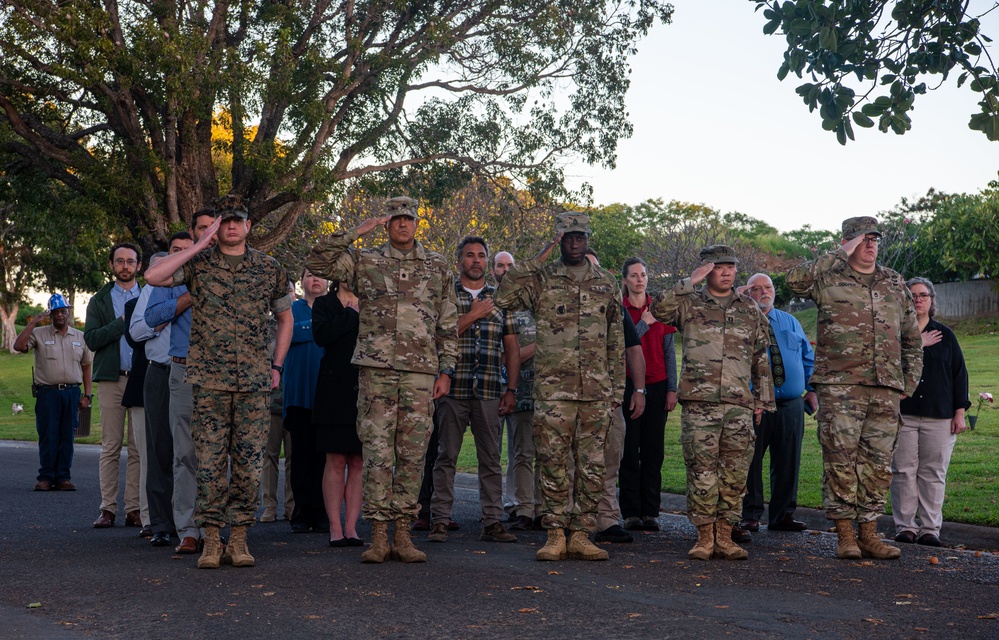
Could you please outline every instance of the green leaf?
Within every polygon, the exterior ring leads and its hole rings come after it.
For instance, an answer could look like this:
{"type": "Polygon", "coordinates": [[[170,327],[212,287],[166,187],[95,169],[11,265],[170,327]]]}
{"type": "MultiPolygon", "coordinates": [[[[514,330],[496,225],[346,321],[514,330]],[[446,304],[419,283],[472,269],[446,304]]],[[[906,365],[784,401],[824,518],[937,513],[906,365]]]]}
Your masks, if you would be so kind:
{"type": "MultiPolygon", "coordinates": [[[[852,114],[853,121],[859,126],[863,128],[872,128],[875,124],[872,118],[869,117],[863,113],[855,111],[852,114]]],[[[864,105],[867,106],[872,106],[870,105],[864,105]]]]}

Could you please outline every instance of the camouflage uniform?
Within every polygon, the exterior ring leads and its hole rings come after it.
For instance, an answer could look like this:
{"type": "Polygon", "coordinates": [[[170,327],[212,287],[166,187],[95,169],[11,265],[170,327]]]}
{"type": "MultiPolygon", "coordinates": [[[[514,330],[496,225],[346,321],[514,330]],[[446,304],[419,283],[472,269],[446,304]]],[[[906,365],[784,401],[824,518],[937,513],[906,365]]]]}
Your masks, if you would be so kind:
{"type": "MultiPolygon", "coordinates": [[[[859,522],[873,521],[883,512],[891,478],[891,463],[900,425],[899,403],[901,394],[911,395],[916,389],[922,369],[922,348],[914,306],[902,275],[878,264],[870,277],[858,273],[848,265],[846,252],[841,248],[792,269],[787,276],[787,284],[796,294],[814,299],[817,305],[817,342],[814,372],[811,379],[819,400],[819,438],[823,451],[823,502],[830,520],[855,519],[859,522]]],[[[878,233],[874,218],[856,218],[846,221],[873,221],[872,229],[853,229],[844,223],[844,239],[855,237],[855,231],[878,233]]]]}
{"type": "MultiPolygon", "coordinates": [[[[505,417],[508,445],[508,467],[506,479],[505,505],[511,514],[533,518],[535,516],[536,486],[535,461],[536,449],[533,436],[534,401],[532,397],[534,376],[534,357],[521,364],[515,407],[514,412],[505,417]]],[[[511,314],[517,328],[519,348],[523,348],[535,343],[536,325],[530,311],[516,311],[511,314]]]]}
{"type": "Polygon", "coordinates": [[[195,520],[198,526],[250,526],[255,519],[262,461],[269,428],[270,360],[266,357],[270,332],[267,324],[271,315],[290,309],[286,270],[274,259],[249,247],[237,266],[233,268],[217,246],[197,254],[174,274],[172,286],[186,284],[192,298],[190,343],[185,382],[194,385],[194,404],[191,428],[198,462],[196,511],[195,520]],[[231,459],[231,478],[226,478],[231,459]]]}
{"type": "MultiPolygon", "coordinates": [[[[512,267],[503,279],[494,297],[495,305],[508,310],[531,310],[537,323],[534,390],[534,435],[541,480],[543,527],[550,529],[594,530],[598,502],[604,492],[604,444],[610,425],[612,403],[621,403],[625,382],[624,351],[619,284],[609,272],[588,262],[581,281],[577,281],[562,262],[542,264],[533,258],[512,267]],[[567,468],[571,451],[575,456],[575,497],[569,485],[567,468]]],[[[562,214],[559,221],[566,226],[566,215],[586,219],[582,214],[562,214]]]]}
{"type": "MultiPolygon", "coordinates": [[[[682,372],[679,377],[678,399],[681,403],[681,444],[687,471],[687,497],[688,517],[695,526],[722,520],[735,524],[739,520],[748,471],[754,452],[753,410],[757,408],[772,411],[776,408],[768,355],[769,339],[766,320],[754,300],[733,291],[726,307],[709,294],[706,287],[695,289],[689,277],[663,292],[651,307],[651,312],[659,321],[676,326],[682,334],[682,372]]],[[[723,262],[725,257],[711,253],[726,253],[727,248],[716,245],[702,250],[702,259],[723,262]]]]}
{"type": "Polygon", "coordinates": [[[433,428],[432,389],[437,372],[454,369],[457,357],[457,316],[451,267],[441,255],[427,250],[418,242],[408,254],[396,249],[389,243],[374,249],[355,249],[350,246],[359,238],[354,229],[337,233],[313,249],[305,266],[320,277],[347,283],[360,299],[360,331],[352,362],[360,368],[358,407],[358,434],[362,442],[364,465],[364,519],[384,522],[418,516],[417,502],[429,436],[433,428]]]}

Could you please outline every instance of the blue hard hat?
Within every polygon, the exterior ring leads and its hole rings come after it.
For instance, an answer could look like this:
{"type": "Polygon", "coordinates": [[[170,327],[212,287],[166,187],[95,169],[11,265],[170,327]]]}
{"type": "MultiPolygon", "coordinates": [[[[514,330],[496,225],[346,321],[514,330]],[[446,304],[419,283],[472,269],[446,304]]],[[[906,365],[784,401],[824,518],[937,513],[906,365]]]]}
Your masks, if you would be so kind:
{"type": "Polygon", "coordinates": [[[67,302],[63,295],[56,293],[50,297],[48,303],[48,309],[50,312],[58,309],[65,308],[70,308],[70,306],[67,302]]]}

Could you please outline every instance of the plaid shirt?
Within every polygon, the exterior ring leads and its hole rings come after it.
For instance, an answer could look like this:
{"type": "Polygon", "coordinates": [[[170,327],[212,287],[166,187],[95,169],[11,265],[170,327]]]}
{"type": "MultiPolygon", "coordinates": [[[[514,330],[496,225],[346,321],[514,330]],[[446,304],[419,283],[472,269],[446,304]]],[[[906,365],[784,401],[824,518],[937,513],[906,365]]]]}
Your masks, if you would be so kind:
{"type": "MultiPolygon", "coordinates": [[[[464,400],[470,399],[493,400],[498,399],[506,389],[501,372],[503,345],[503,336],[517,334],[517,327],[512,317],[497,307],[489,315],[476,321],[458,337],[459,357],[449,395],[453,399],[464,400]]],[[[472,297],[456,278],[455,285],[458,312],[459,316],[469,313],[473,302],[472,297]]],[[[478,296],[479,300],[491,299],[496,288],[486,285],[478,296]]]]}

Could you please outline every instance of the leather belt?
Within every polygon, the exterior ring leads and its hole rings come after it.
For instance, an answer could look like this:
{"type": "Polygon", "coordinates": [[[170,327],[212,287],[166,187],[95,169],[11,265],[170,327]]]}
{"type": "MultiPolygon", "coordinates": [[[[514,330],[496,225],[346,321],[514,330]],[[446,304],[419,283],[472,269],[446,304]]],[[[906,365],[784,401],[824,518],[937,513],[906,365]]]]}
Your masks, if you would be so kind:
{"type": "Polygon", "coordinates": [[[36,389],[47,390],[64,390],[77,387],[81,385],[78,383],[74,384],[67,384],[45,385],[38,385],[36,389]]]}
{"type": "Polygon", "coordinates": [[[130,372],[125,370],[119,370],[119,377],[128,377],[130,374],[130,372]]]}
{"type": "Polygon", "coordinates": [[[186,365],[186,357],[178,357],[174,356],[173,358],[172,356],[172,362],[175,363],[182,365],[186,365]]]}
{"type": "Polygon", "coordinates": [[[169,365],[167,364],[154,361],[151,360],[147,362],[151,366],[153,366],[164,370],[169,369],[169,365]]]}

